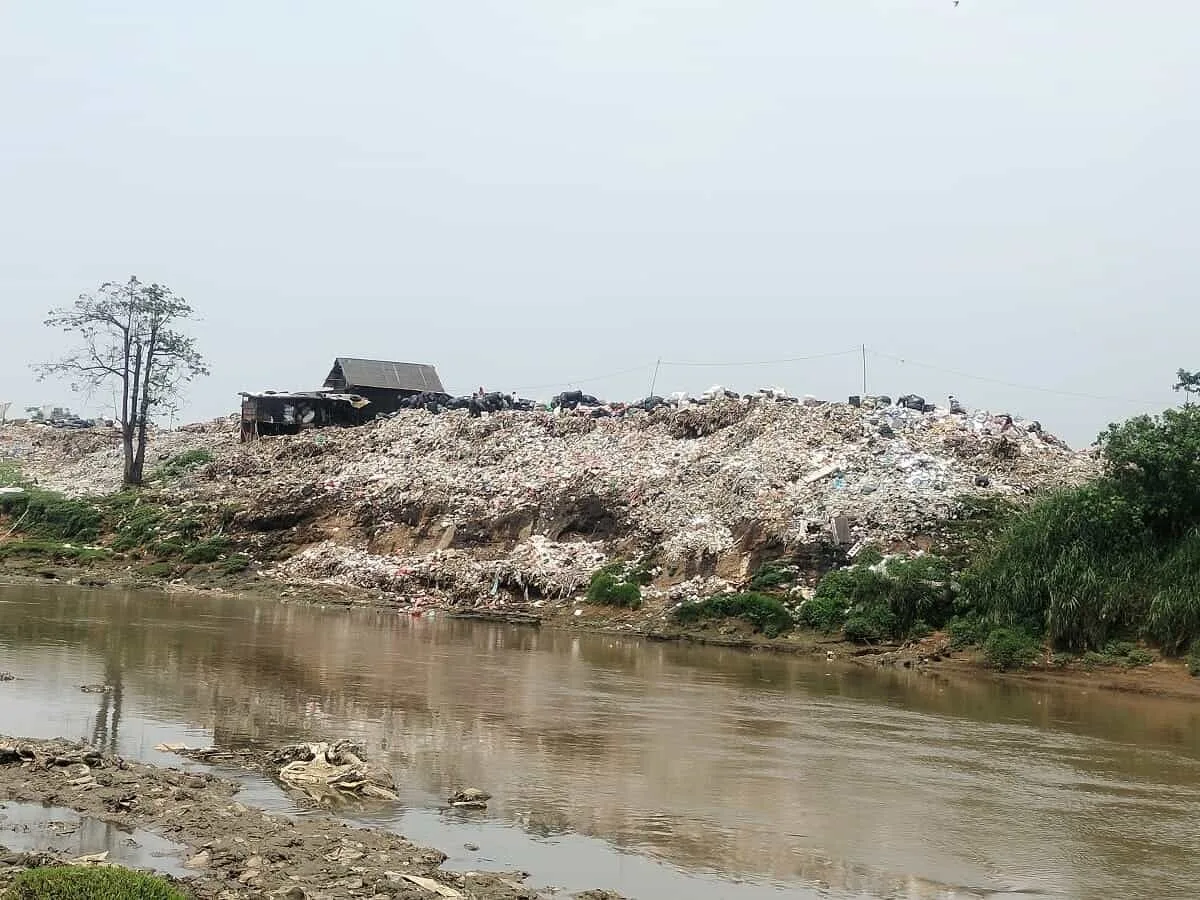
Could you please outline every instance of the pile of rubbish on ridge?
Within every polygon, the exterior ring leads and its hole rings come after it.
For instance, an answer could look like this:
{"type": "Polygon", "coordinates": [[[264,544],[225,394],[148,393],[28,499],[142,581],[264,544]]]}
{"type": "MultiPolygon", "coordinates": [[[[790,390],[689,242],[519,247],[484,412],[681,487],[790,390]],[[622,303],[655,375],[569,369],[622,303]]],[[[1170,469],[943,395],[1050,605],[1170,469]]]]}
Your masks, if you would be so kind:
{"type": "MultiPolygon", "coordinates": [[[[718,401],[772,401],[820,406],[822,402],[811,396],[795,397],[781,388],[768,388],[745,394],[740,394],[720,386],[715,386],[695,397],[687,392],[676,392],[667,396],[651,395],[632,403],[605,401],[579,390],[566,391],[557,395],[547,404],[501,392],[480,390],[468,396],[455,396],[440,392],[423,392],[403,399],[400,403],[401,409],[423,409],[433,414],[456,410],[466,410],[471,417],[479,417],[486,413],[509,411],[558,411],[597,418],[621,417],[633,411],[650,412],[660,408],[681,408],[706,405],[718,401]]],[[[867,402],[882,400],[884,405],[890,404],[890,398],[866,398],[867,402]]],[[[913,397],[924,406],[924,399],[913,397]]],[[[901,397],[901,405],[908,398],[901,397]]]]}

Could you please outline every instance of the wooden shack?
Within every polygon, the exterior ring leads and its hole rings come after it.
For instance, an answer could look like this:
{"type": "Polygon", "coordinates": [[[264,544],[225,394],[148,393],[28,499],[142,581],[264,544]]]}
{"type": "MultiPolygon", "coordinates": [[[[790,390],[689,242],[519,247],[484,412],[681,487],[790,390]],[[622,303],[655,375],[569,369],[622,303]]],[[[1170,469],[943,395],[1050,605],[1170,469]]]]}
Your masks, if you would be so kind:
{"type": "Polygon", "coordinates": [[[305,429],[334,426],[353,427],[398,410],[402,399],[427,391],[442,392],[443,388],[435,368],[431,365],[340,357],[336,360],[321,390],[306,392],[243,392],[241,408],[241,440],[245,442],[265,435],[296,434],[305,429]]]}

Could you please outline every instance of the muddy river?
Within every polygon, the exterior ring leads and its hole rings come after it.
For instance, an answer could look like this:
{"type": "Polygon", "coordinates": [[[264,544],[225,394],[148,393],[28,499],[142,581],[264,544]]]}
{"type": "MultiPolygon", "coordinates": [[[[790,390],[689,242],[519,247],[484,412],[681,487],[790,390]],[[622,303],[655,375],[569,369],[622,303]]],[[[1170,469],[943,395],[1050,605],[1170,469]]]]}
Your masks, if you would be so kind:
{"type": "MultiPolygon", "coordinates": [[[[634,898],[892,897],[896,898],[1043,897],[1196,897],[1200,886],[1200,706],[1187,702],[838,666],[821,661],[370,611],[329,610],[228,598],[173,598],[50,587],[0,586],[0,668],[19,679],[0,683],[0,732],[25,736],[83,738],[123,754],[173,766],[181,762],[152,749],[161,742],[267,747],[303,739],[353,737],[394,771],[403,795],[399,807],[345,816],[392,829],[448,853],[452,869],[524,869],[534,885],[612,889],[634,898]],[[443,798],[463,785],[485,788],[495,797],[486,812],[442,812],[443,798]],[[102,683],[111,691],[85,694],[79,686],[102,683]]],[[[277,811],[298,812],[273,784],[242,775],[250,801],[277,811]]]]}

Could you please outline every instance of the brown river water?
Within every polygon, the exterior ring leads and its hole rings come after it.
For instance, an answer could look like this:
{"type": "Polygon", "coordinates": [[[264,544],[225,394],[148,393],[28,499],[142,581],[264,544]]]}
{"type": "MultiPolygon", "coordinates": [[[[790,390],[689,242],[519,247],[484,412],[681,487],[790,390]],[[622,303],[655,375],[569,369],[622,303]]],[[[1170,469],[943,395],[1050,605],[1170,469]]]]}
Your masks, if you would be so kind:
{"type": "MultiPolygon", "coordinates": [[[[152,749],[161,742],[269,747],[298,740],[352,737],[393,770],[403,794],[398,807],[344,815],[448,852],[452,869],[524,869],[534,885],[616,890],[632,898],[959,898],[992,897],[1132,898],[1200,896],[1200,706],[1190,702],[830,664],[819,660],[371,611],[347,611],[224,598],[80,591],[58,586],[0,586],[0,668],[21,680],[0,683],[0,732],[24,736],[85,738],[123,754],[171,766],[181,761],[152,749]],[[442,798],[464,785],[485,788],[495,796],[486,812],[446,812],[442,798]],[[109,694],[82,693],[80,684],[112,684],[109,694]]],[[[298,812],[272,783],[242,775],[249,801],[277,811],[298,812]]]]}

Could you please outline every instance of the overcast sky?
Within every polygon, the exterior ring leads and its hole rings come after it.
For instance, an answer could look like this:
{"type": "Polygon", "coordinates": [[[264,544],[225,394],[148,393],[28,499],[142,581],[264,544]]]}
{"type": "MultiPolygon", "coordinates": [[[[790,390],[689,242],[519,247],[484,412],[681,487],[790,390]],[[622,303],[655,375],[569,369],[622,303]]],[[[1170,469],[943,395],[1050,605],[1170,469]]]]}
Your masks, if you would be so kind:
{"type": "MultiPolygon", "coordinates": [[[[194,328],[214,372],[190,390],[186,420],[232,412],[240,389],[313,389],[338,354],[436,363],[451,392],[484,387],[547,397],[574,380],[593,393],[630,400],[646,394],[656,360],[740,363],[870,349],[869,370],[871,392],[914,393],[1033,416],[1075,443],[1088,443],[1107,422],[1179,401],[1170,388],[1177,367],[1198,368],[1196,218],[1200,203],[1200,4],[1185,0],[887,0],[355,0],[176,3],[125,0],[5,3],[0,11],[0,398],[18,406],[57,402],[101,414],[111,397],[82,398],[31,378],[29,364],[56,355],[63,342],[40,324],[47,309],[113,278],[163,282],[188,298],[203,318],[194,328]],[[1092,400],[996,383],[1105,396],[1092,400]]],[[[773,385],[838,400],[861,389],[860,355],[765,366],[661,367],[657,391],[773,385]]]]}

